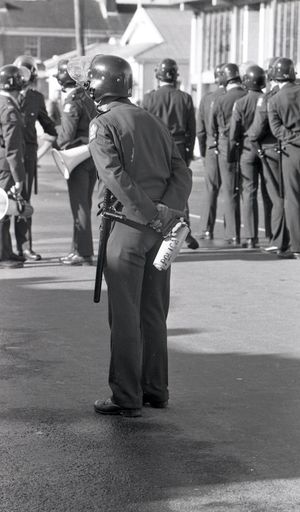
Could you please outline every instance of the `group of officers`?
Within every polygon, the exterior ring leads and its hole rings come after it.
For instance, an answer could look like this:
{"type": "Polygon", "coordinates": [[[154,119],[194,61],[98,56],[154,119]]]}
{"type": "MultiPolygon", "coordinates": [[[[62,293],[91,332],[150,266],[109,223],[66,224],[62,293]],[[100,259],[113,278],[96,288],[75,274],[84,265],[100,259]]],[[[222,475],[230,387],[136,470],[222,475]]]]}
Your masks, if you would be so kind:
{"type": "MultiPolygon", "coordinates": [[[[266,70],[253,63],[239,67],[236,63],[219,64],[215,69],[215,90],[204,95],[201,100],[196,118],[192,97],[177,86],[179,73],[176,61],[169,58],[163,59],[154,71],[159,85],[156,89],[145,94],[141,105],[143,109],[160,118],[168,128],[183,160],[188,167],[192,161],[196,136],[205,166],[205,197],[201,214],[201,239],[213,240],[219,192],[222,186],[224,205],[224,243],[239,247],[241,243],[241,222],[244,226],[244,247],[255,249],[258,245],[258,192],[260,184],[264,212],[265,234],[270,243],[264,250],[277,253],[280,258],[298,258],[300,253],[300,165],[297,159],[300,136],[300,113],[299,102],[300,88],[296,83],[296,74],[292,60],[280,56],[270,59],[266,70]]],[[[39,155],[36,121],[43,127],[45,144],[60,149],[72,148],[88,143],[89,123],[97,114],[96,105],[84,89],[68,74],[68,60],[59,60],[56,77],[62,91],[61,119],[59,128],[47,111],[44,97],[36,88],[38,69],[34,58],[26,55],[17,58],[13,64],[0,68],[0,185],[10,196],[30,202],[33,185],[37,183],[37,166],[39,155]]],[[[92,195],[96,180],[96,170],[91,157],[79,164],[67,181],[71,209],[73,217],[73,233],[70,252],[59,261],[67,265],[91,265],[93,254],[91,219],[92,195]]],[[[18,268],[27,260],[39,261],[42,257],[32,249],[32,218],[19,215],[14,218],[17,253],[13,252],[10,234],[10,216],[6,215],[0,222],[0,267],[18,268]]],[[[186,241],[187,247],[197,249],[199,244],[190,231],[186,241]]],[[[188,202],[185,209],[186,222],[190,225],[188,202]]]]}
{"type": "Polygon", "coordinates": [[[199,108],[197,129],[200,151],[205,163],[205,180],[206,198],[203,206],[201,239],[213,239],[216,217],[218,195],[222,185],[224,204],[224,218],[225,242],[232,245],[241,245],[241,216],[244,224],[245,241],[242,245],[248,248],[256,248],[258,243],[258,191],[260,182],[264,210],[265,234],[271,243],[263,250],[276,253],[280,258],[300,259],[300,87],[296,82],[296,75],[293,60],[282,57],[270,58],[266,70],[251,62],[244,68],[234,63],[221,64],[215,68],[216,90],[202,97],[199,108]]]}

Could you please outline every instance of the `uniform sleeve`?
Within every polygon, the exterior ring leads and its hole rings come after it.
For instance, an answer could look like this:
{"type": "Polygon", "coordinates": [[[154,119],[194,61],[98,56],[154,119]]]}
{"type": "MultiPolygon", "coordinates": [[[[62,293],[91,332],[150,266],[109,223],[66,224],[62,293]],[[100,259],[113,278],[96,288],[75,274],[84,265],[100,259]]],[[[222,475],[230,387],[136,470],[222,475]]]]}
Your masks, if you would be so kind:
{"type": "Polygon", "coordinates": [[[144,191],[129,175],[124,169],[120,157],[116,144],[117,135],[98,120],[97,123],[91,123],[90,128],[90,142],[89,146],[99,178],[112,193],[124,206],[133,212],[140,222],[145,223],[151,222],[157,213],[157,209],[155,204],[144,191]]]}
{"type": "Polygon", "coordinates": [[[235,162],[237,158],[237,149],[241,144],[243,140],[243,135],[244,131],[243,127],[241,110],[238,102],[235,102],[233,107],[232,114],[230,120],[229,132],[228,145],[228,162],[235,162]]]}
{"type": "Polygon", "coordinates": [[[57,144],[59,148],[64,148],[74,140],[76,135],[77,129],[78,124],[80,116],[80,105],[76,102],[71,100],[65,102],[62,113],[61,120],[61,125],[58,130],[57,144]]]}
{"type": "Polygon", "coordinates": [[[197,136],[199,144],[200,153],[202,157],[205,157],[206,153],[207,130],[205,119],[205,101],[207,101],[207,97],[203,97],[200,102],[197,118],[197,136]]]}
{"type": "Polygon", "coordinates": [[[271,98],[268,104],[268,117],[271,130],[274,136],[278,139],[282,141],[286,140],[292,135],[291,131],[284,126],[278,110],[277,99],[277,95],[273,98],[271,98]]]}
{"type": "Polygon", "coordinates": [[[192,188],[192,172],[185,164],[184,160],[182,159],[174,141],[172,139],[172,148],[171,175],[169,179],[167,188],[161,200],[161,202],[168,206],[170,208],[184,210],[185,207],[192,188]]]}
{"type": "Polygon", "coordinates": [[[263,139],[267,133],[269,128],[269,125],[267,109],[267,102],[265,98],[259,98],[257,104],[256,108],[253,122],[250,127],[248,131],[248,135],[250,142],[257,142],[263,139]]]}
{"type": "Polygon", "coordinates": [[[44,97],[40,94],[40,103],[39,107],[38,116],[37,118],[43,129],[46,134],[56,137],[57,135],[54,122],[51,119],[48,114],[45,103],[44,97]]]}
{"type": "Polygon", "coordinates": [[[25,181],[24,154],[24,143],[23,128],[19,119],[13,109],[7,109],[5,117],[2,121],[3,138],[5,142],[5,152],[6,158],[9,164],[11,173],[15,182],[21,181],[25,181]]]}

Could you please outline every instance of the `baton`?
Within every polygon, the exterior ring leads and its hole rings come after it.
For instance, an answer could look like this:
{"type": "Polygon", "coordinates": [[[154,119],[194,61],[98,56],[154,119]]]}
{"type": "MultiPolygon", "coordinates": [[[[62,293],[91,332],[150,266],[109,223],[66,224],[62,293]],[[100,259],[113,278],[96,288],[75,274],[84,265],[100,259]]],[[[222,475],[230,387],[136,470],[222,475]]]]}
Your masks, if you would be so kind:
{"type": "Polygon", "coordinates": [[[103,206],[102,221],[100,227],[99,241],[97,261],[95,281],[94,294],[94,302],[99,304],[101,296],[102,284],[103,271],[106,258],[106,253],[107,243],[110,231],[112,220],[108,217],[104,215],[104,211],[108,209],[111,197],[111,193],[107,188],[104,193],[103,206]]]}

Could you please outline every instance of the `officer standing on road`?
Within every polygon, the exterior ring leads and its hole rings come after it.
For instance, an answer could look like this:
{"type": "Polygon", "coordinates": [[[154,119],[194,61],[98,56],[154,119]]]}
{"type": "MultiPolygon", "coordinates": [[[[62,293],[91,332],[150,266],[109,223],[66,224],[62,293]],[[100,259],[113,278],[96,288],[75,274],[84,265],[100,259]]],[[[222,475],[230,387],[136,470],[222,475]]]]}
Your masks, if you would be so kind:
{"type": "MultiPolygon", "coordinates": [[[[60,258],[60,262],[66,265],[92,265],[93,249],[93,244],[91,220],[92,196],[96,180],[96,171],[92,158],[90,157],[85,160],[75,167],[67,181],[71,208],[73,219],[73,235],[70,253],[67,256],[60,258]]],[[[88,143],[89,125],[90,121],[94,118],[97,112],[94,103],[81,86],[77,86],[76,83],[70,76],[67,69],[68,60],[64,59],[58,62],[58,68],[56,77],[65,95],[63,105],[61,120],[61,125],[58,130],[57,146],[61,149],[68,149],[77,147],[88,143]]]]}
{"type": "Polygon", "coordinates": [[[247,68],[242,80],[248,94],[237,100],[234,105],[230,124],[229,141],[230,161],[235,161],[239,162],[241,175],[242,197],[244,232],[246,239],[245,247],[250,248],[256,248],[258,239],[258,202],[257,197],[259,181],[259,174],[261,171],[262,164],[257,152],[253,147],[248,138],[248,131],[253,121],[258,100],[263,96],[262,90],[266,85],[265,73],[263,69],[255,64],[247,68]]]}
{"type": "Polygon", "coordinates": [[[286,251],[280,254],[279,257],[300,259],[300,86],[295,83],[296,75],[293,60],[282,57],[277,60],[274,65],[273,75],[274,79],[278,84],[280,89],[268,102],[268,112],[270,125],[273,135],[280,141],[281,145],[282,168],[285,198],[285,206],[287,225],[290,233],[291,251],[286,251]]]}
{"type": "MultiPolygon", "coordinates": [[[[176,61],[169,58],[165,58],[159,64],[155,71],[155,75],[159,83],[159,88],[146,94],[143,99],[143,108],[154,115],[160,118],[169,129],[173,137],[179,151],[188,167],[193,159],[194,146],[196,134],[196,125],[195,112],[193,102],[191,95],[178,89],[177,86],[177,80],[179,75],[176,61]]],[[[196,249],[200,246],[197,241],[190,232],[186,239],[187,246],[191,249],[196,249]]],[[[188,203],[186,206],[186,221],[190,226],[188,203]]]]}
{"type": "Polygon", "coordinates": [[[240,243],[240,198],[237,168],[238,162],[229,162],[229,154],[228,149],[230,122],[234,104],[238,99],[247,94],[247,92],[242,86],[238,66],[234,63],[228,63],[223,66],[221,76],[222,83],[226,89],[226,93],[218,97],[214,103],[212,110],[212,130],[217,147],[224,200],[225,239],[227,243],[235,246],[240,243]]]}
{"type": "Polygon", "coordinates": [[[205,94],[201,99],[198,112],[197,121],[197,135],[201,157],[205,159],[205,188],[206,192],[201,219],[201,234],[200,238],[211,240],[214,236],[214,230],[216,218],[218,196],[221,185],[221,181],[217,149],[213,134],[211,130],[211,112],[216,98],[225,93],[224,87],[220,80],[222,68],[224,64],[219,64],[214,70],[215,83],[218,87],[215,91],[205,94]]]}
{"type": "MultiPolygon", "coordinates": [[[[44,96],[35,87],[38,74],[37,66],[34,58],[29,55],[21,55],[14,61],[14,65],[27,68],[30,72],[30,77],[26,85],[22,90],[19,97],[19,101],[25,129],[24,131],[25,143],[25,166],[26,178],[22,192],[23,199],[30,202],[34,180],[37,180],[37,156],[38,146],[36,126],[37,120],[42,127],[51,144],[55,141],[57,134],[54,124],[48,115],[46,108],[44,96]]],[[[32,217],[26,219],[22,219],[15,222],[15,231],[18,253],[26,260],[37,261],[41,259],[41,255],[37,254],[32,248],[32,217]]]]}
{"type": "Polygon", "coordinates": [[[169,306],[170,286],[170,268],[161,272],[154,267],[153,262],[161,243],[161,239],[155,230],[163,230],[174,217],[171,208],[183,210],[189,197],[192,185],[192,175],[180,155],[176,145],[165,125],[154,116],[134,104],[128,99],[132,92],[132,71],[125,59],[109,55],[98,55],[93,58],[84,81],[88,83],[89,91],[97,105],[98,116],[90,125],[90,149],[100,179],[123,206],[122,212],[135,221],[149,225],[149,229],[141,231],[117,222],[113,225],[108,241],[104,271],[108,289],[109,309],[109,320],[111,331],[111,354],[109,382],[113,397],[104,401],[96,400],[95,411],[102,414],[116,414],[134,417],[140,416],[143,403],[158,408],[166,407],[168,402],[167,328],[166,321],[169,306]]]}
{"type": "MultiPolygon", "coordinates": [[[[0,187],[7,192],[11,191],[15,196],[21,193],[23,184],[25,180],[24,153],[24,130],[22,118],[19,108],[18,97],[21,89],[24,85],[25,76],[24,71],[13,65],[5,65],[0,70],[0,179],[0,187]]],[[[10,232],[10,217],[7,215],[0,220],[0,267],[18,268],[23,266],[23,259],[13,253],[10,232]]]]}
{"type": "Polygon", "coordinates": [[[277,140],[272,133],[269,124],[267,107],[269,99],[276,94],[279,89],[278,85],[274,82],[274,64],[278,58],[277,57],[270,60],[267,72],[267,77],[268,81],[266,94],[260,98],[257,103],[256,110],[253,122],[248,132],[249,139],[261,159],[263,168],[263,173],[267,190],[272,203],[271,218],[271,223],[272,239],[268,247],[264,249],[267,252],[276,252],[283,253],[289,248],[289,235],[286,223],[284,204],[282,181],[277,140]]]}

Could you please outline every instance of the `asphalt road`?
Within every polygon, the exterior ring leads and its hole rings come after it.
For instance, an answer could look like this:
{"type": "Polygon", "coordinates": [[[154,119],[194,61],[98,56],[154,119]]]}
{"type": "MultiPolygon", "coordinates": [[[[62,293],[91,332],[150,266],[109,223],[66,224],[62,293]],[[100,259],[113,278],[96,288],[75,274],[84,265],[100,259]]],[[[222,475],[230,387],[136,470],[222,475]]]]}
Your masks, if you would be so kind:
{"type": "MultiPolygon", "coordinates": [[[[222,244],[222,196],[215,241],[195,251],[184,249],[172,268],[171,308],[168,321],[170,382],[170,404],[167,410],[144,408],[142,418],[103,417],[93,414],[94,399],[110,396],[107,381],[109,350],[106,288],[104,284],[101,304],[93,304],[94,267],[63,267],[58,262],[58,257],[69,251],[72,224],[65,182],[46,156],[39,172],[39,195],[33,197],[34,215],[34,249],[42,254],[43,260],[15,270],[1,269],[0,298],[0,512],[300,512],[300,344],[300,260],[280,260],[257,250],[225,249],[222,244]]],[[[193,162],[194,185],[190,203],[193,233],[199,235],[199,218],[203,194],[203,171],[200,161],[193,162]]],[[[98,235],[97,220],[94,214],[95,249],[98,235]]],[[[261,225],[261,245],[265,243],[261,225]]]]}

